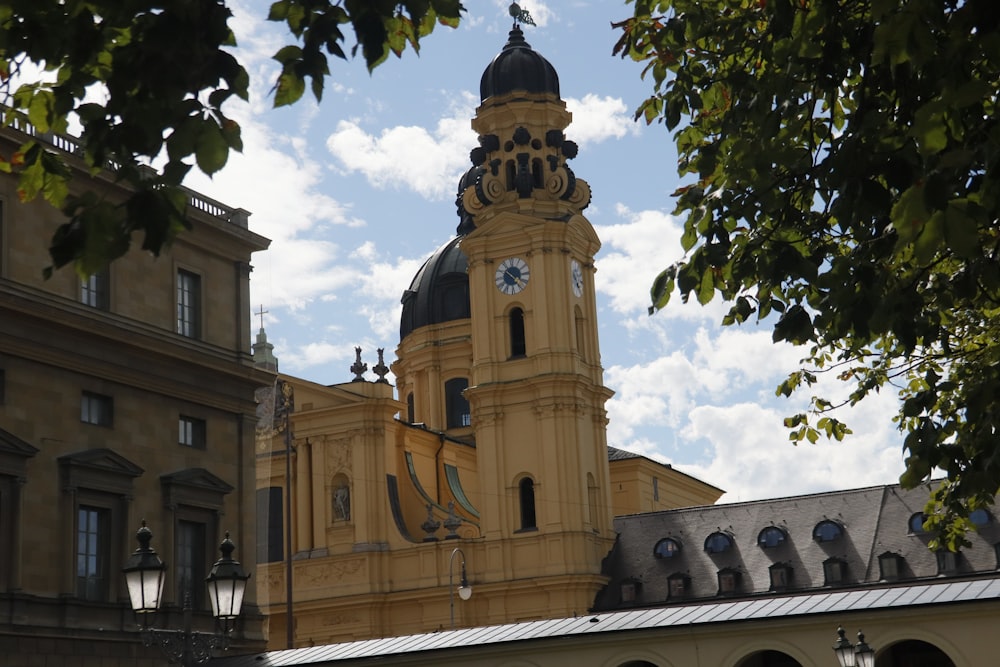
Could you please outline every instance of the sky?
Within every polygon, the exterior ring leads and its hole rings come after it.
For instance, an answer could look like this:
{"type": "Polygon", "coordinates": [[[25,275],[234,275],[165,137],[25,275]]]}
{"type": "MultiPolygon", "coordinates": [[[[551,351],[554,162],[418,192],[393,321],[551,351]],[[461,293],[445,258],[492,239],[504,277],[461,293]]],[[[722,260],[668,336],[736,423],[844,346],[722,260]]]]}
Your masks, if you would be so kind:
{"type": "MultiPolygon", "coordinates": [[[[323,384],[348,383],[357,345],[369,367],[376,363],[376,348],[383,348],[389,364],[399,341],[400,298],[423,261],[456,233],[456,186],[478,141],[471,129],[481,73],[505,43],[512,24],[506,0],[466,0],[468,11],[458,30],[440,26],[422,42],[419,56],[410,50],[368,73],[362,60],[333,60],[321,103],[308,94],[294,106],[274,110],[271,90],[279,69],[271,56],[294,38],[280,24],[267,22],[268,1],[232,0],[238,57],[251,74],[251,101],[227,103],[226,112],[241,124],[245,148],[211,179],[194,173],[185,184],[223,203],[251,211],[250,229],[273,240],[269,249],[254,256],[251,290],[255,310],[254,331],[263,323],[283,373],[323,384]]],[[[600,340],[605,384],[616,393],[608,403],[608,445],[642,454],[726,490],[723,503],[896,482],[902,470],[902,437],[891,420],[898,399],[888,390],[839,415],[855,432],[843,442],[792,445],[781,420],[808,405],[808,390],[790,399],[775,396],[775,387],[795,368],[805,351],[772,343],[769,325],[720,326],[726,307],[717,299],[704,307],[674,299],[662,313],[647,315],[650,283],[660,270],[681,257],[679,220],[672,217],[672,192],[680,185],[671,135],[662,126],[633,121],[633,111],[652,91],[652,82],[641,80],[642,65],[611,55],[617,36],[610,23],[627,18],[631,6],[605,0],[521,1],[538,25],[524,27],[526,41],[557,68],[562,96],[574,118],[565,135],[581,147],[571,168],[592,187],[593,199],[585,213],[604,244],[595,261],[600,340]]],[[[820,392],[834,398],[847,392],[834,381],[821,379],[820,392]]]]}

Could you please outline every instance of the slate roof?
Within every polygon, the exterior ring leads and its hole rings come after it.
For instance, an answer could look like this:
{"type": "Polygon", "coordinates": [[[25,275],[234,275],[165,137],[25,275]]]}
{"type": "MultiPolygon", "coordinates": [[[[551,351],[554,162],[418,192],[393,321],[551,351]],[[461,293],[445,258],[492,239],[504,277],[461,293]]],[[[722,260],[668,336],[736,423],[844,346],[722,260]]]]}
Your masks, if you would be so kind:
{"type": "Polygon", "coordinates": [[[827,614],[838,614],[863,609],[866,613],[924,606],[993,601],[1000,597],[1000,579],[995,577],[971,581],[945,581],[923,582],[905,586],[876,586],[863,590],[820,591],[809,594],[772,596],[750,600],[725,600],[701,604],[603,613],[571,618],[562,618],[376,639],[212,659],[210,667],[288,667],[339,664],[376,664],[404,654],[413,659],[406,664],[435,664],[435,658],[450,650],[464,650],[471,646],[495,646],[517,642],[556,640],[597,634],[684,627],[827,614]]]}
{"type": "MultiPolygon", "coordinates": [[[[909,519],[924,508],[930,490],[926,487],[908,491],[892,485],[766,500],[679,509],[619,517],[614,520],[618,539],[602,570],[611,580],[594,601],[597,611],[679,603],[720,597],[718,571],[728,568],[740,573],[740,590],[729,597],[772,595],[769,567],[780,562],[793,568],[787,591],[815,591],[827,587],[823,563],[832,557],[846,562],[846,575],[839,587],[875,585],[880,579],[879,555],[890,551],[904,558],[899,581],[940,577],[936,555],[926,547],[932,535],[909,532],[909,519]],[[825,520],[835,521],[843,530],[841,539],[820,543],[813,539],[814,526],[825,520]],[[717,530],[733,537],[733,549],[719,554],[705,553],[705,539],[717,530]],[[758,545],[758,534],[769,525],[779,527],[788,535],[784,543],[767,549],[758,545]],[[670,575],[685,575],[690,578],[685,597],[670,599],[668,587],[670,575]],[[682,549],[669,558],[655,557],[654,548],[662,538],[677,539],[682,549]],[[623,598],[622,583],[635,582],[635,599],[623,598]]],[[[1000,541],[1000,525],[991,514],[989,523],[968,536],[973,545],[960,553],[956,570],[945,576],[965,576],[985,572],[995,573],[998,564],[995,544],[1000,541]]]]}

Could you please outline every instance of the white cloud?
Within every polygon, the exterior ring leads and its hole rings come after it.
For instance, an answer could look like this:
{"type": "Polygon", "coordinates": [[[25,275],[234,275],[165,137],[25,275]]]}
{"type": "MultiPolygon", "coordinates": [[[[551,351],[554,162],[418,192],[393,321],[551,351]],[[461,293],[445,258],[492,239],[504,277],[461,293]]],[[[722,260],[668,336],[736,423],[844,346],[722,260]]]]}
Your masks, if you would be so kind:
{"type": "Polygon", "coordinates": [[[627,134],[640,135],[641,127],[635,123],[623,100],[619,98],[588,93],[581,99],[569,98],[565,100],[568,109],[573,115],[573,120],[567,131],[569,137],[582,145],[600,142],[610,138],[620,139],[627,134]]]}
{"type": "Polygon", "coordinates": [[[468,124],[477,100],[469,93],[464,93],[449,111],[449,115],[441,118],[433,131],[417,126],[397,126],[383,129],[376,134],[367,132],[357,121],[344,120],[338,123],[335,131],[327,139],[327,147],[346,172],[359,172],[376,188],[406,188],[430,200],[444,200],[454,197],[458,179],[468,166],[469,150],[477,145],[477,137],[468,124]]]}

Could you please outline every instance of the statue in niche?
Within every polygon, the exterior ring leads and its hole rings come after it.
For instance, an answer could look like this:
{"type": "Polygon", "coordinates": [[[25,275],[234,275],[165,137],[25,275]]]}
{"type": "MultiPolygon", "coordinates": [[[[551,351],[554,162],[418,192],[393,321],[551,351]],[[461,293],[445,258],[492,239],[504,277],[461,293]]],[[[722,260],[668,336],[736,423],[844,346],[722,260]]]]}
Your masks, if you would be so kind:
{"type": "Polygon", "coordinates": [[[350,521],[350,491],[349,486],[345,483],[343,483],[334,490],[333,499],[334,518],[337,520],[350,521]]]}

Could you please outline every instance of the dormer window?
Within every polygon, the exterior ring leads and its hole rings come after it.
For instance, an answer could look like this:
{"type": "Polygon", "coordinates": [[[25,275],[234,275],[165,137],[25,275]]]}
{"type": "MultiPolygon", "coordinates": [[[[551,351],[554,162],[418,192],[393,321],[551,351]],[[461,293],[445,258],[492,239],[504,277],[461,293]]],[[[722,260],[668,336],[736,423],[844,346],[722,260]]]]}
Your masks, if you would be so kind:
{"type": "Polygon", "coordinates": [[[765,549],[778,547],[787,540],[787,534],[783,529],[776,526],[769,526],[761,530],[758,536],[757,541],[760,547],[765,549]]]}
{"type": "Polygon", "coordinates": [[[740,592],[742,573],[732,568],[724,568],[718,572],[718,595],[732,595],[740,592]]]}
{"type": "Polygon", "coordinates": [[[620,586],[621,604],[631,604],[635,603],[641,589],[641,582],[631,579],[629,579],[622,582],[620,586]]]}
{"type": "Polygon", "coordinates": [[[734,547],[732,536],[727,533],[718,530],[707,537],[704,544],[704,550],[710,554],[720,554],[730,550],[734,547]]]}
{"type": "Polygon", "coordinates": [[[683,599],[687,597],[690,589],[690,577],[683,573],[676,573],[668,576],[668,599],[673,601],[683,599]]]}
{"type": "Polygon", "coordinates": [[[912,515],[911,516],[908,522],[908,533],[914,535],[920,535],[925,533],[924,524],[926,521],[926,516],[923,512],[919,512],[912,515]]]}
{"type": "Polygon", "coordinates": [[[843,536],[843,528],[841,524],[827,518],[815,525],[813,532],[813,539],[819,543],[832,542],[839,539],[843,536]]]}
{"type": "Polygon", "coordinates": [[[829,586],[833,586],[840,585],[846,582],[847,576],[847,564],[845,560],[841,558],[832,557],[823,562],[824,578],[824,585],[829,586]]]}
{"type": "Polygon", "coordinates": [[[663,559],[661,558],[669,559],[679,555],[681,549],[681,545],[679,541],[673,538],[662,538],[657,542],[654,548],[654,557],[663,559]]]}
{"type": "Polygon", "coordinates": [[[769,567],[770,590],[775,591],[779,591],[786,590],[791,584],[793,568],[787,563],[775,563],[769,567]]]}
{"type": "Polygon", "coordinates": [[[978,528],[988,525],[992,521],[992,517],[986,509],[979,508],[971,512],[968,517],[971,523],[978,528]]]}
{"type": "Polygon", "coordinates": [[[879,556],[880,579],[886,581],[896,581],[902,577],[904,558],[899,554],[887,551],[879,556]]]}
{"type": "Polygon", "coordinates": [[[945,550],[938,550],[936,554],[939,575],[957,574],[960,557],[960,552],[956,552],[945,550]]]}

